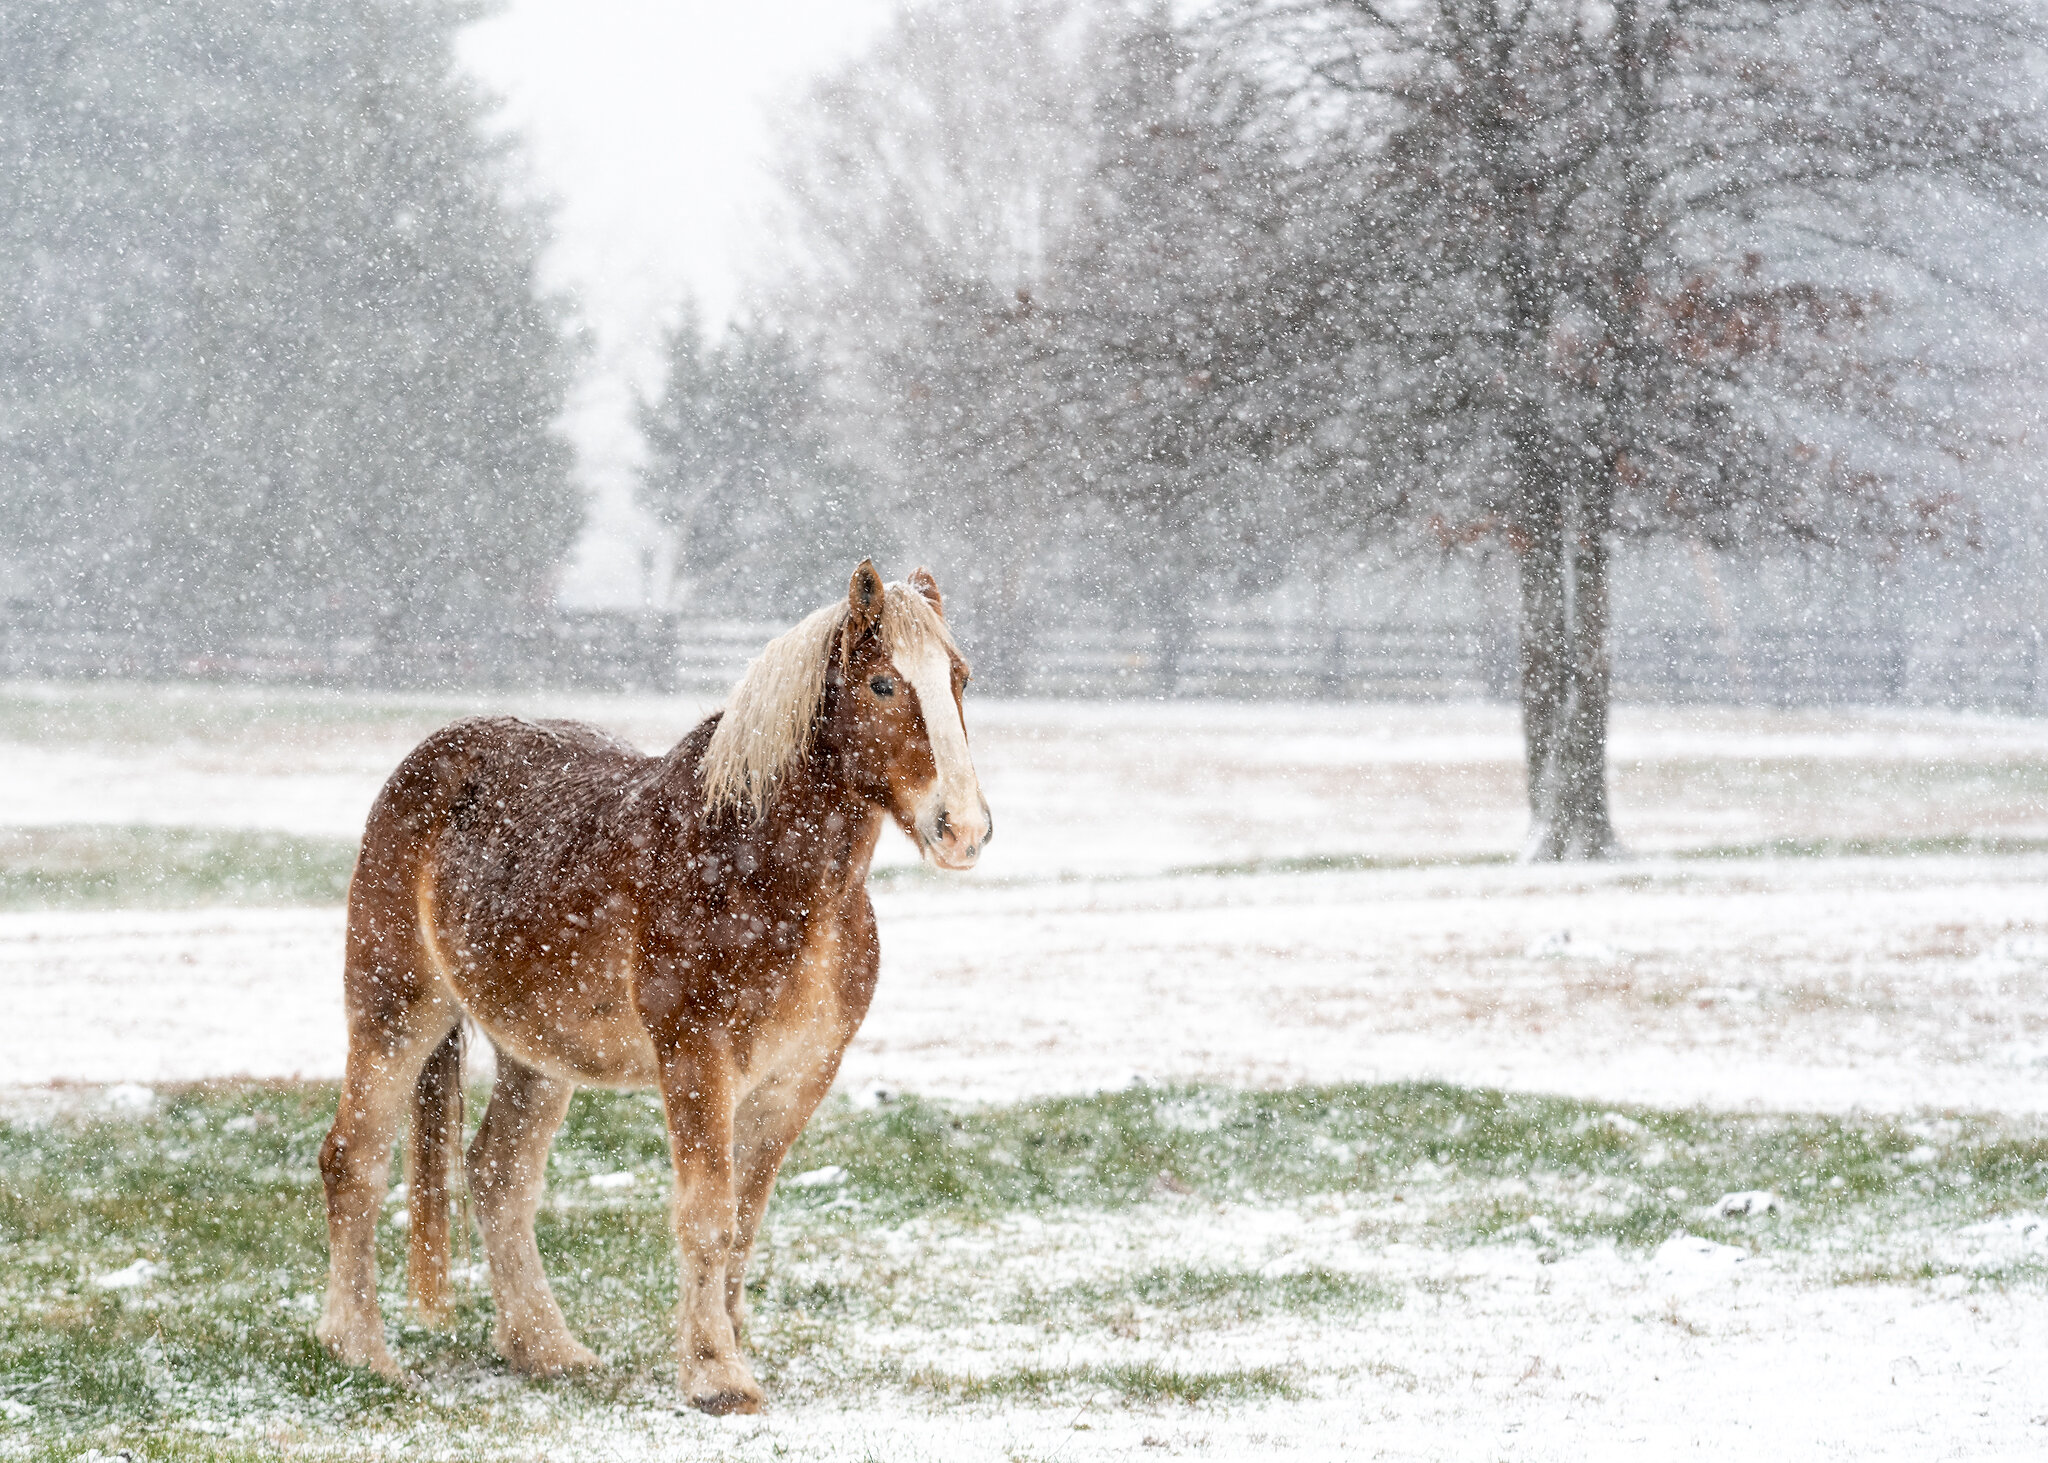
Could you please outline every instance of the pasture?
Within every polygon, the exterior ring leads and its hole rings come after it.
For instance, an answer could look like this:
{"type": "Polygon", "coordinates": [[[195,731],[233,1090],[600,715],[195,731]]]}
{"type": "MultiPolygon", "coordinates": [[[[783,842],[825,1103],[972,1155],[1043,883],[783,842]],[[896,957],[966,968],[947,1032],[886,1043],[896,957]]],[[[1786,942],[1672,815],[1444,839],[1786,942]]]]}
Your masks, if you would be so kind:
{"type": "MultiPolygon", "coordinates": [[[[1597,870],[1519,868],[1519,747],[1505,707],[969,704],[976,759],[1002,833],[972,876],[933,876],[890,834],[873,885],[883,944],[882,988],[833,1098],[786,1168],[755,1267],[749,1344],[772,1410],[744,1420],[676,1412],[661,1123],[643,1095],[582,1093],[553,1160],[540,1240],[565,1311],[606,1367],[579,1381],[524,1382],[495,1360],[481,1272],[463,1270],[452,1330],[413,1328],[400,1301],[398,1204],[379,1230],[395,1348],[420,1385],[404,1391],[329,1363],[309,1340],[326,1258],[313,1153],[331,1117],[341,1049],[338,904],[363,811],[388,768],[428,729],[484,703],[293,692],[9,686],[0,707],[0,1457],[924,1458],[1656,1456],[1691,1444],[1787,1457],[2013,1456],[2048,1446],[2048,1382],[2025,1359],[2048,1329],[2048,735],[2040,721],[1938,713],[1622,709],[1615,737],[1617,825],[1638,859],[1597,870]]],[[[590,718],[651,747],[674,741],[704,706],[616,697],[507,707],[590,718]]]]}

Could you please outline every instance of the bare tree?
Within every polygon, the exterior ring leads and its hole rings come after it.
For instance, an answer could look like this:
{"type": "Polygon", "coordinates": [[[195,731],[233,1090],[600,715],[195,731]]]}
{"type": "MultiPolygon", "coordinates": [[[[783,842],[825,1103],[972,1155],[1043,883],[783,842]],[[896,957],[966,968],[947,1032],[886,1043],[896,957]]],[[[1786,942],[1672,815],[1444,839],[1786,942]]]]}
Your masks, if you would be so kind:
{"type": "Polygon", "coordinates": [[[1242,60],[1317,143],[1325,185],[1357,200],[1358,289],[1346,301],[1356,414],[1377,421],[1413,500],[1450,543],[1487,535],[1506,541],[1519,565],[1522,706],[1532,824],[1530,858],[1603,857],[1615,848],[1608,803],[1609,557],[1619,535],[1675,531],[1723,546],[1778,535],[1809,543],[1886,542],[1951,531],[1965,518],[1953,466],[1967,434],[1913,308],[1944,264],[1915,254],[1912,225],[1932,208],[2030,206],[2043,177],[2025,62],[2039,39],[2025,13],[1993,4],[1923,0],[1321,0],[1275,5],[1253,1],[1223,17],[1242,60]]]}
{"type": "MultiPolygon", "coordinates": [[[[1314,434],[1334,403],[1318,397],[1304,369],[1333,280],[1310,203],[1290,162],[1291,136],[1271,126],[1255,89],[1200,50],[1162,2],[1103,26],[1098,42],[1100,85],[1091,117],[1096,153],[1079,223],[1058,275],[1060,377],[1081,470],[1072,490],[1114,525],[1123,549],[1114,567],[1133,612],[1147,615],[1154,629],[1160,690],[1173,691],[1198,620],[1221,602],[1255,593],[1285,574],[1316,535],[1310,524],[1321,479],[1314,462],[1314,434]]],[[[1355,483],[1346,503],[1355,508],[1364,486],[1355,483]]]]}
{"type": "Polygon", "coordinates": [[[1044,301],[1055,255],[1071,233],[1088,164],[1086,40],[1092,9],[1081,0],[985,5],[956,0],[911,12],[854,64],[820,84],[788,120],[781,171],[784,250],[767,291],[768,309],[808,340],[829,373],[841,441],[878,481],[895,485],[894,515],[921,556],[932,556],[981,648],[977,676],[1000,683],[1015,664],[1037,615],[1044,579],[1034,571],[1061,533],[1065,497],[1054,481],[1059,394],[1047,371],[1044,301]]]}
{"type": "Polygon", "coordinates": [[[1327,441],[1328,403],[1306,389],[1332,286],[1352,260],[1328,248],[1303,208],[1322,205],[1291,165],[1293,133],[1262,112],[1255,89],[1199,51],[1166,9],[1075,3],[931,7],[813,97],[791,132],[785,178],[796,247],[776,307],[811,324],[846,402],[845,427],[900,484],[913,534],[955,548],[967,613],[986,612],[975,636],[997,681],[1022,657],[1023,637],[1057,616],[1059,596],[1090,592],[1155,633],[1163,688],[1170,689],[1203,608],[1273,581],[1309,538],[1293,508],[1348,474],[1350,505],[1365,491],[1359,458],[1327,441]]]}

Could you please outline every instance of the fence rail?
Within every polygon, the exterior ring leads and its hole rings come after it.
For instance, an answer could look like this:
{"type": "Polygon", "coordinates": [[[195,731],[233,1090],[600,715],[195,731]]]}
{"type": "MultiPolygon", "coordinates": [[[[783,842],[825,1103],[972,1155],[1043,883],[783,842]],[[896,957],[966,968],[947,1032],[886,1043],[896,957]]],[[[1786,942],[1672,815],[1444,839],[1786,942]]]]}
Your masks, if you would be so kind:
{"type": "MultiPolygon", "coordinates": [[[[1388,699],[1512,698],[1517,682],[1517,645],[1511,633],[1485,626],[1385,623],[1330,626],[1315,629],[1246,622],[1198,634],[1169,670],[1153,637],[1127,629],[1079,630],[1030,657],[1017,679],[1029,693],[1060,695],[1140,694],[1388,699]]],[[[1864,632],[1809,633],[1783,627],[1752,632],[1735,643],[1709,629],[1650,626],[1619,629],[1611,646],[1617,699],[1649,703],[1908,704],[2048,709],[2048,657],[2031,629],[1924,632],[1907,639],[1864,632]]]]}
{"type": "MultiPolygon", "coordinates": [[[[197,652],[132,635],[85,634],[38,627],[19,616],[0,625],[0,676],[64,679],[119,678],[398,688],[541,686],[566,689],[716,692],[727,687],[779,625],[673,615],[562,614],[542,625],[452,641],[250,639],[197,652]]],[[[1025,695],[1361,699],[1509,698],[1515,693],[1517,656],[1512,633],[1491,626],[1389,622],[1314,626],[1248,619],[1205,627],[1171,648],[1148,630],[1102,621],[1064,626],[1017,655],[1000,689],[1025,695]]],[[[1632,626],[1618,629],[1612,646],[1617,699],[1644,702],[1739,702],[1765,704],[1889,703],[2048,711],[2048,662],[2038,633],[2026,627],[1893,635],[1770,628],[1731,639],[1704,627],[1632,626]]]]}

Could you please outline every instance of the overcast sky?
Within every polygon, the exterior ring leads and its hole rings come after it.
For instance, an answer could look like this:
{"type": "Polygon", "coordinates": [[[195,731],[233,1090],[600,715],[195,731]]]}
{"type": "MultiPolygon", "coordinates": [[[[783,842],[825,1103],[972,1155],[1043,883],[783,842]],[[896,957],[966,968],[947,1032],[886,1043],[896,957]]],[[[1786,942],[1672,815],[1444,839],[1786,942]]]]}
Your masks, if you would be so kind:
{"type": "Polygon", "coordinates": [[[629,425],[635,392],[658,378],[658,335],[686,294],[694,294],[714,321],[729,311],[757,234],[753,227],[765,194],[764,164],[773,111],[819,73],[854,55],[894,12],[888,0],[512,0],[502,13],[474,27],[464,38],[463,59],[506,104],[506,118],[524,137],[535,180],[558,203],[548,281],[573,293],[595,345],[569,416],[581,473],[595,495],[592,527],[562,588],[571,602],[638,603],[637,530],[627,500],[634,442],[629,425]]]}

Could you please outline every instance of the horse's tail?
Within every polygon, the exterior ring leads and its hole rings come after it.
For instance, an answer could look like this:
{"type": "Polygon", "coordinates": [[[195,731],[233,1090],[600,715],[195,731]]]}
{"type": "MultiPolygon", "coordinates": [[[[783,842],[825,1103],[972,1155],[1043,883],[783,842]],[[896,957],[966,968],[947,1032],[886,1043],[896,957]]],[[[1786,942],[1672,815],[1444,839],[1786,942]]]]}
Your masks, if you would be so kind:
{"type": "Polygon", "coordinates": [[[461,1140],[461,1096],[463,1073],[463,1027],[458,1023],[429,1058],[415,1082],[408,1162],[409,1210],[408,1274],[411,1297],[421,1314],[432,1321],[445,1318],[449,1305],[451,1175],[461,1140]]]}

